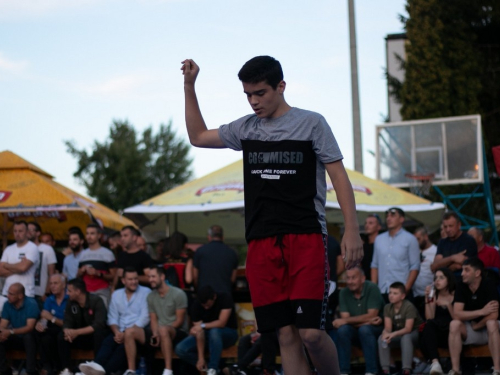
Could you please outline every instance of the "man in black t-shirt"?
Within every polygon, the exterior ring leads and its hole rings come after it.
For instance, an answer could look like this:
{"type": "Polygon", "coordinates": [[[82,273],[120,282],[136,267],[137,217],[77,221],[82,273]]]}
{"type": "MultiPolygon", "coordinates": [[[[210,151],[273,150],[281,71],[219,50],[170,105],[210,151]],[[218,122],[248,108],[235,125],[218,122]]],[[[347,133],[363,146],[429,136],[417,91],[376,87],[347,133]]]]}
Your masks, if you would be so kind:
{"type": "Polygon", "coordinates": [[[145,252],[140,250],[137,243],[137,239],[140,235],[140,232],[132,226],[124,226],[121,231],[121,244],[124,250],[119,253],[117,259],[117,272],[115,273],[115,277],[113,285],[116,289],[123,288],[122,280],[124,269],[128,267],[132,267],[137,271],[139,279],[139,283],[144,286],[149,286],[149,279],[147,273],[149,269],[153,266],[153,261],[149,255],[145,252]]]}
{"type": "Polygon", "coordinates": [[[500,375],[500,339],[498,319],[498,311],[500,298],[495,283],[481,276],[485,265],[476,256],[463,261],[462,274],[462,280],[455,294],[454,313],[454,320],[450,323],[449,342],[449,348],[453,370],[448,374],[453,375],[460,374],[460,355],[463,344],[483,345],[488,343],[494,366],[493,375],[500,375]]]}
{"type": "Polygon", "coordinates": [[[472,257],[477,257],[477,245],[474,238],[461,230],[461,223],[458,215],[454,212],[449,211],[443,217],[443,227],[448,237],[442,239],[438,242],[436,255],[430,269],[435,273],[440,268],[447,267],[455,273],[457,280],[460,280],[460,274],[462,269],[462,265],[465,260],[472,257]]]}
{"type": "Polygon", "coordinates": [[[198,298],[193,305],[191,315],[193,326],[190,331],[190,336],[186,338],[176,346],[175,351],[180,359],[195,366],[200,371],[207,371],[207,375],[217,375],[222,349],[229,347],[235,344],[238,338],[237,329],[237,323],[233,300],[229,294],[222,293],[218,294],[208,285],[198,291],[198,298]],[[210,352],[208,366],[206,365],[204,354],[205,348],[210,352]]]}
{"type": "Polygon", "coordinates": [[[374,244],[375,240],[379,233],[382,227],[382,222],[380,217],[376,214],[369,214],[365,220],[364,227],[364,234],[366,235],[366,239],[363,245],[364,256],[361,264],[367,280],[371,281],[371,264],[373,256],[374,248],[374,244]]]}

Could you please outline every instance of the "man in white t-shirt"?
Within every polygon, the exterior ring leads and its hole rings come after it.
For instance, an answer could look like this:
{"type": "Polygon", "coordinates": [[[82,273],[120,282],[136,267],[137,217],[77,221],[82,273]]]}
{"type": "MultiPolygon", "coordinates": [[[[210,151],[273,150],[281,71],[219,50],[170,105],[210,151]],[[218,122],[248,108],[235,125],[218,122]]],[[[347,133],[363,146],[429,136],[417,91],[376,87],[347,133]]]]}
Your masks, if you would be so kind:
{"type": "Polygon", "coordinates": [[[421,260],[420,271],[412,288],[414,299],[414,303],[423,318],[425,315],[425,290],[427,286],[433,283],[434,279],[434,275],[430,267],[434,261],[438,247],[429,240],[427,228],[423,227],[419,227],[413,232],[418,242],[421,253],[421,260]]]}
{"type": "Polygon", "coordinates": [[[2,294],[7,297],[8,290],[11,285],[15,283],[21,283],[25,288],[25,295],[28,297],[34,297],[35,293],[35,272],[39,262],[39,252],[36,245],[32,242],[28,240],[28,224],[24,221],[19,221],[14,224],[13,231],[14,237],[16,242],[5,249],[0,260],[0,277],[6,277],[2,294]]]}
{"type": "Polygon", "coordinates": [[[28,222],[28,239],[34,243],[37,247],[39,252],[40,261],[35,273],[35,295],[40,302],[38,303],[45,301],[46,295],[50,294],[50,289],[48,285],[48,281],[51,275],[55,273],[57,260],[54,249],[49,245],[40,242],[40,236],[42,232],[40,225],[35,222],[28,222]]]}

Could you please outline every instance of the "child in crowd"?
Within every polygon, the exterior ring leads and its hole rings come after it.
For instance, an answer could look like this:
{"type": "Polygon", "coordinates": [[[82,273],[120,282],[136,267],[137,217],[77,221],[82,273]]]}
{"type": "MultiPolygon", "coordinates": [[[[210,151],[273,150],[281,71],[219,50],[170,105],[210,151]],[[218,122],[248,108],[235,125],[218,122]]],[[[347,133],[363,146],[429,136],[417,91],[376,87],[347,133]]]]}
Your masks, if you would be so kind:
{"type": "Polygon", "coordinates": [[[427,321],[420,334],[420,347],[425,359],[432,362],[430,370],[431,375],[444,374],[439,362],[438,347],[448,348],[449,325],[453,318],[453,308],[455,289],[455,278],[453,272],[447,268],[442,268],[436,271],[434,279],[435,296],[430,296],[432,286],[427,287],[425,293],[426,300],[425,311],[425,317],[427,321]]]}
{"type": "Polygon", "coordinates": [[[405,300],[406,294],[405,285],[400,282],[396,282],[390,285],[388,298],[390,303],[385,306],[384,311],[384,329],[378,341],[380,364],[384,374],[389,374],[390,364],[390,349],[396,347],[401,347],[403,375],[409,375],[411,372],[414,347],[418,341],[418,327],[423,321],[414,305],[410,301],[405,300]]]}

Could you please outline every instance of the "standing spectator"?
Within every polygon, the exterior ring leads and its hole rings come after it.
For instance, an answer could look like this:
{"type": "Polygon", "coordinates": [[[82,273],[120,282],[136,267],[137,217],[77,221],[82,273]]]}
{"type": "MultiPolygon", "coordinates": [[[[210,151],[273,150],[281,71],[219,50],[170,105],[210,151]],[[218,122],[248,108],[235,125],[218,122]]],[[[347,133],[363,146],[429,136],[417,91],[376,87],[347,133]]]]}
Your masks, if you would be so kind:
{"type": "Polygon", "coordinates": [[[425,296],[427,301],[425,307],[425,314],[426,322],[419,336],[420,348],[426,360],[431,362],[430,373],[433,375],[444,374],[439,361],[438,347],[448,348],[449,325],[453,318],[453,307],[455,291],[455,278],[452,272],[447,268],[442,268],[436,271],[434,280],[435,296],[431,297],[431,288],[429,285],[425,291],[425,296]]]}
{"type": "Polygon", "coordinates": [[[139,283],[142,285],[148,285],[149,281],[147,273],[153,262],[150,256],[145,252],[140,250],[137,244],[137,240],[140,236],[140,232],[132,226],[124,226],[121,231],[121,238],[120,242],[124,249],[119,253],[117,263],[117,270],[115,274],[114,284],[114,288],[118,289],[123,287],[122,278],[126,268],[131,267],[137,271],[139,283]]]}
{"type": "Polygon", "coordinates": [[[102,375],[125,371],[125,375],[135,375],[137,351],[137,343],[144,345],[146,342],[146,333],[144,328],[149,324],[149,319],[147,303],[147,297],[151,289],[139,285],[138,274],[136,270],[131,267],[126,267],[122,276],[122,282],[125,287],[115,291],[112,296],[108,314],[108,324],[113,332],[105,338],[95,358],[95,362],[88,362],[80,365],[79,368],[86,375],[102,375]]]}
{"type": "Polygon", "coordinates": [[[447,236],[446,238],[443,238],[438,242],[436,255],[433,264],[430,266],[433,273],[439,268],[448,267],[455,273],[455,277],[459,280],[461,276],[462,264],[468,258],[475,257],[478,255],[476,241],[469,235],[461,230],[461,223],[458,215],[454,212],[446,212],[443,217],[443,228],[447,236]]]}
{"type": "Polygon", "coordinates": [[[391,302],[384,307],[384,329],[378,340],[378,344],[380,363],[384,374],[388,374],[390,367],[390,349],[396,347],[401,347],[402,367],[402,374],[407,375],[411,374],[412,362],[414,350],[414,345],[418,344],[418,328],[423,322],[414,305],[409,301],[405,299],[406,288],[404,284],[400,282],[396,282],[390,285],[389,294],[389,301],[391,302]]]}
{"type": "Polygon", "coordinates": [[[80,258],[83,251],[84,241],[84,237],[82,232],[78,230],[74,230],[69,232],[69,236],[68,245],[72,252],[65,257],[63,264],[63,273],[67,278],[68,281],[73,279],[77,277],[79,266],[80,258]]]}
{"type": "Polygon", "coordinates": [[[218,293],[226,293],[232,296],[232,287],[236,279],[238,263],[238,258],[235,251],[223,243],[223,228],[217,225],[212,225],[208,231],[208,239],[209,243],[204,245],[197,249],[194,256],[194,283],[199,291],[206,286],[210,286],[218,293]]]}
{"type": "Polygon", "coordinates": [[[102,247],[99,241],[102,233],[101,228],[96,224],[88,224],[86,231],[86,239],[89,247],[81,255],[79,263],[79,269],[76,277],[82,277],[87,287],[88,292],[101,296],[107,307],[109,301],[111,292],[110,288],[110,284],[114,279],[116,270],[115,257],[109,249],[102,247]]]}
{"type": "Polygon", "coordinates": [[[108,242],[110,250],[114,253],[115,257],[117,258],[119,254],[123,251],[123,247],[121,243],[121,235],[120,231],[115,231],[108,237],[108,242]]]}
{"type": "Polygon", "coordinates": [[[351,344],[362,348],[366,367],[366,375],[377,374],[378,370],[377,351],[377,340],[383,329],[381,314],[384,307],[384,301],[377,286],[370,281],[366,280],[363,270],[358,266],[354,268],[346,271],[346,279],[347,287],[341,290],[339,299],[340,303],[340,319],[333,320],[333,325],[336,330],[334,337],[339,356],[340,374],[349,374],[351,371],[351,344]]]}
{"type": "Polygon", "coordinates": [[[188,336],[182,328],[186,317],[186,311],[188,304],[186,295],[184,291],[176,287],[170,286],[165,282],[165,275],[162,269],[153,266],[148,272],[150,284],[152,290],[147,299],[152,331],[151,344],[154,348],[160,346],[163,355],[165,367],[162,375],[172,375],[172,358],[175,345],[188,336]]]}
{"type": "Polygon", "coordinates": [[[477,245],[478,257],[483,263],[485,268],[495,268],[498,273],[500,270],[500,256],[498,251],[493,247],[486,244],[484,240],[484,231],[481,229],[476,227],[472,227],[468,230],[468,234],[473,237],[477,245]]]}
{"type": "Polygon", "coordinates": [[[382,220],[378,214],[369,214],[365,220],[364,226],[364,230],[366,237],[363,247],[364,255],[362,261],[362,267],[365,274],[366,279],[371,281],[371,264],[373,256],[374,248],[374,244],[375,240],[379,233],[382,227],[382,220]]]}
{"type": "MultiPolygon", "coordinates": [[[[193,260],[192,251],[187,248],[188,239],[185,234],[176,231],[172,235],[165,243],[165,247],[163,253],[164,268],[170,273],[169,269],[171,266],[175,270],[178,280],[177,285],[173,284],[172,285],[177,286],[183,289],[189,288],[193,283],[193,260]]],[[[167,281],[171,283],[172,279],[167,276],[167,281]]]]}
{"type": "Polygon", "coordinates": [[[28,224],[22,220],[14,223],[13,231],[15,243],[9,246],[3,251],[0,263],[0,276],[6,277],[2,294],[7,297],[10,284],[19,283],[24,286],[26,297],[35,297],[35,273],[40,261],[39,252],[36,245],[32,242],[28,240],[28,224]]]}
{"type": "Polygon", "coordinates": [[[176,354],[184,361],[195,366],[200,371],[207,369],[207,375],[217,375],[222,350],[230,346],[234,345],[238,338],[236,317],[233,300],[229,294],[220,293],[216,293],[211,286],[206,286],[198,291],[198,298],[194,303],[191,317],[193,322],[193,326],[190,331],[190,335],[178,344],[175,349],[176,354]],[[209,354],[209,358],[208,367],[205,361],[205,350],[207,347],[209,354]]]}
{"type": "Polygon", "coordinates": [[[28,237],[38,248],[40,258],[39,259],[39,263],[35,273],[35,295],[41,309],[43,302],[50,293],[48,282],[50,276],[55,273],[57,260],[54,250],[51,246],[41,243],[39,239],[42,231],[40,225],[35,222],[30,222],[28,225],[28,237]]]}
{"type": "Polygon", "coordinates": [[[148,248],[147,243],[144,237],[140,235],[139,235],[136,242],[139,249],[141,251],[148,253],[148,248]]]}
{"type": "Polygon", "coordinates": [[[40,238],[40,242],[45,244],[53,248],[56,256],[57,261],[56,266],[56,272],[61,273],[62,273],[63,263],[65,256],[64,254],[59,251],[56,250],[56,240],[55,242],[53,235],[50,233],[46,232],[41,234],[40,238]]]}
{"type": "Polygon", "coordinates": [[[421,253],[420,258],[421,260],[420,271],[412,289],[414,298],[414,303],[421,316],[425,317],[425,295],[426,287],[432,283],[434,279],[434,275],[430,268],[434,260],[436,254],[437,248],[429,239],[427,229],[424,227],[420,227],[415,230],[414,234],[418,242],[421,253]]]}
{"type": "Polygon", "coordinates": [[[58,346],[59,356],[63,370],[60,375],[73,375],[73,371],[70,371],[71,357],[71,348],[86,349],[93,349],[95,355],[98,352],[102,343],[108,332],[106,325],[106,318],[107,312],[103,300],[99,296],[90,294],[86,291],[86,286],[83,280],[77,278],[68,282],[67,292],[69,297],[64,314],[63,325],[63,330],[58,337],[58,346]]]}
{"type": "Polygon", "coordinates": [[[484,266],[481,260],[476,257],[471,257],[462,263],[462,280],[459,284],[455,296],[455,301],[453,313],[453,319],[451,323],[448,343],[451,358],[452,368],[448,375],[455,375],[460,374],[460,356],[463,344],[468,345],[483,345],[488,344],[493,363],[493,375],[500,375],[500,339],[498,319],[499,296],[495,283],[481,276],[484,266]]]}
{"type": "Polygon", "coordinates": [[[418,243],[415,237],[403,228],[403,224],[405,220],[405,214],[403,210],[397,207],[393,207],[386,211],[386,223],[388,231],[378,235],[375,241],[373,259],[371,265],[371,281],[377,284],[386,302],[388,298],[389,287],[393,282],[404,281],[406,290],[404,295],[410,295],[414,283],[418,275],[420,267],[420,252],[418,243]]]}
{"type": "Polygon", "coordinates": [[[8,289],[7,301],[3,308],[0,324],[0,374],[8,374],[10,370],[6,360],[6,350],[13,348],[25,351],[26,355],[26,369],[28,374],[38,374],[36,367],[36,340],[34,332],[35,324],[40,312],[36,301],[32,298],[26,297],[24,288],[22,284],[17,282],[10,285],[8,289]]]}
{"type": "Polygon", "coordinates": [[[57,347],[57,339],[62,330],[65,309],[69,297],[66,293],[66,282],[65,277],[61,274],[53,274],[49,280],[49,287],[52,294],[45,300],[43,309],[40,315],[40,319],[37,323],[35,327],[39,344],[41,362],[42,366],[42,375],[52,374],[61,368],[57,350],[53,350],[57,347]]]}

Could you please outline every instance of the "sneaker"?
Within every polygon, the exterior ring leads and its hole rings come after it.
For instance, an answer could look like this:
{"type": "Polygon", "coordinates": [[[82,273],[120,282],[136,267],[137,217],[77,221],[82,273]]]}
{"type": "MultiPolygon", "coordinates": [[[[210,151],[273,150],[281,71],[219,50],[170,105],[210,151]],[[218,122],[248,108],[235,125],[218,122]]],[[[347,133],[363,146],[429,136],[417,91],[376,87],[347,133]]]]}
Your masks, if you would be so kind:
{"type": "Polygon", "coordinates": [[[441,366],[439,362],[440,361],[436,361],[432,363],[430,370],[430,375],[443,375],[443,371],[441,366]]]}
{"type": "Polygon", "coordinates": [[[67,368],[66,368],[62,371],[61,371],[59,375],[75,375],[67,368]]]}
{"type": "Polygon", "coordinates": [[[234,364],[230,369],[230,375],[246,375],[246,372],[245,372],[239,368],[237,364],[234,364]]]}
{"type": "Polygon", "coordinates": [[[492,375],[500,375],[500,370],[497,370],[493,369],[492,375]]]}
{"type": "Polygon", "coordinates": [[[208,375],[217,375],[217,370],[215,369],[208,369],[207,374],[208,375]]]}
{"type": "Polygon", "coordinates": [[[169,369],[164,369],[162,375],[173,375],[173,371],[169,369]]]}
{"type": "Polygon", "coordinates": [[[421,362],[417,364],[412,372],[414,374],[423,374],[425,370],[429,365],[427,362],[421,361],[421,362]]]}
{"type": "Polygon", "coordinates": [[[365,375],[376,375],[373,373],[365,373],[365,375]]]}
{"type": "Polygon", "coordinates": [[[136,375],[136,374],[135,370],[132,370],[128,369],[122,374],[125,375],[136,375]]]}
{"type": "Polygon", "coordinates": [[[86,375],[105,375],[105,371],[103,367],[97,363],[92,361],[84,363],[83,363],[79,365],[79,368],[82,373],[86,375]]]}
{"type": "Polygon", "coordinates": [[[461,372],[458,372],[452,369],[448,372],[448,375],[461,375],[461,372]]]}

